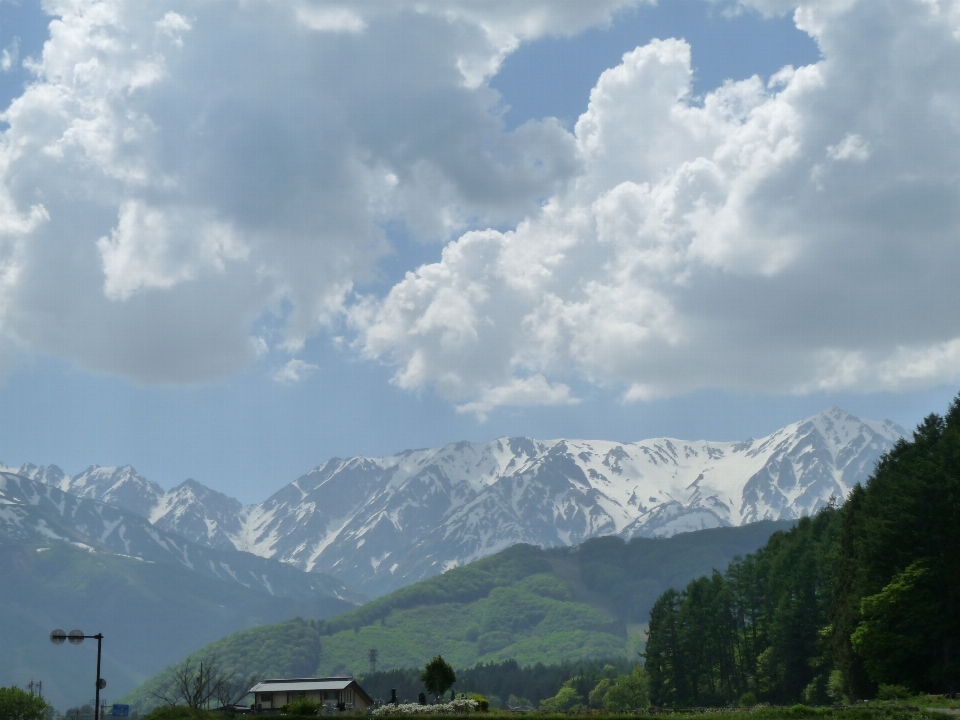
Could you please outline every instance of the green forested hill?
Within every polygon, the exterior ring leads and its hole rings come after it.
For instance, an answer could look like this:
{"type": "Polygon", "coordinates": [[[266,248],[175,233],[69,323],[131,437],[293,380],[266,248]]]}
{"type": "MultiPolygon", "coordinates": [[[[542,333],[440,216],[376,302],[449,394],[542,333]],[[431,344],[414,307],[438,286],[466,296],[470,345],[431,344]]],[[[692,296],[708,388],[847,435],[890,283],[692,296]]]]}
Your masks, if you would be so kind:
{"type": "Polygon", "coordinates": [[[815,517],[802,519],[792,531],[774,535],[760,551],[730,565],[725,573],[699,578],[679,592],[670,589],[659,598],[651,614],[645,661],[655,705],[728,705],[748,693],[760,700],[780,704],[841,702],[912,693],[955,694],[960,687],[960,395],[944,416],[930,415],[915,430],[912,443],[902,439],[881,460],[865,486],[856,485],[843,506],[826,508],[815,517]]]}
{"type": "MultiPolygon", "coordinates": [[[[470,667],[478,662],[514,658],[522,664],[553,663],[580,658],[633,655],[641,642],[637,636],[656,598],[668,587],[680,587],[692,578],[728,564],[733,557],[757,550],[776,530],[791,527],[789,522],[767,522],[736,528],[711,529],[662,539],[635,539],[628,543],[616,538],[597,538],[574,548],[542,549],[525,545],[514,546],[498,554],[407,587],[326,621],[299,620],[237,633],[206,646],[197,657],[217,656],[224,667],[243,677],[328,675],[343,672],[361,673],[369,669],[369,649],[378,649],[380,669],[419,666],[439,652],[456,667],[470,667]]],[[[151,703],[149,691],[166,683],[170,668],[127,698],[143,708],[151,703]]]]}
{"type": "Polygon", "coordinates": [[[103,552],[94,553],[62,542],[41,545],[4,541],[0,543],[0,615],[2,619],[3,649],[0,653],[0,686],[18,684],[23,688],[29,680],[42,681],[44,696],[60,709],[92,699],[95,681],[96,643],[90,640],[78,647],[52,645],[47,638],[53,629],[81,629],[89,634],[104,633],[102,676],[109,681],[104,696],[111,701],[189,652],[231,632],[302,615],[314,617],[328,616],[349,608],[351,604],[328,597],[307,599],[275,597],[262,591],[220,581],[172,564],[156,563],[103,552]]]}

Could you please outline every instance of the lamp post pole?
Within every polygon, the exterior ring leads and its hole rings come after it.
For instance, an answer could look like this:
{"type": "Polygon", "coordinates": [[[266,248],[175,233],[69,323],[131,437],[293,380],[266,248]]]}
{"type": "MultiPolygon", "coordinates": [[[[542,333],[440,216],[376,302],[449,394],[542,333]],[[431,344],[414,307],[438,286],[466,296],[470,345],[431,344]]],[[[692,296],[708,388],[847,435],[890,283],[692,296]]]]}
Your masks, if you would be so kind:
{"type": "Polygon", "coordinates": [[[98,644],[97,655],[97,668],[96,672],[97,676],[95,699],[95,720],[99,720],[100,710],[100,694],[102,677],[101,679],[101,656],[102,642],[103,636],[101,632],[91,637],[98,639],[97,640],[98,644]]]}
{"type": "Polygon", "coordinates": [[[73,630],[68,634],[60,629],[56,629],[50,635],[51,642],[58,645],[68,640],[71,644],[78,645],[82,643],[84,639],[96,639],[98,644],[97,655],[97,673],[95,699],[95,716],[94,720],[100,720],[100,690],[106,687],[106,681],[101,678],[101,655],[103,634],[99,633],[95,635],[85,635],[81,630],[73,630]]]}

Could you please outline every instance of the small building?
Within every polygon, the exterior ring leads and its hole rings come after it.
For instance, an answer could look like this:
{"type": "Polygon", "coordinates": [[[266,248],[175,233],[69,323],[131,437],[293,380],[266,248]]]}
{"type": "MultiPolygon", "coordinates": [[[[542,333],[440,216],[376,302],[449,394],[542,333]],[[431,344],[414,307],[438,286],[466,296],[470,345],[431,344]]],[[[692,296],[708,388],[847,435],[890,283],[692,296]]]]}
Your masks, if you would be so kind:
{"type": "Polygon", "coordinates": [[[310,679],[273,679],[259,682],[248,691],[254,695],[253,709],[257,712],[278,712],[282,706],[290,702],[303,699],[322,704],[325,712],[347,712],[363,714],[375,705],[372,699],[353,678],[314,678],[310,679]]]}

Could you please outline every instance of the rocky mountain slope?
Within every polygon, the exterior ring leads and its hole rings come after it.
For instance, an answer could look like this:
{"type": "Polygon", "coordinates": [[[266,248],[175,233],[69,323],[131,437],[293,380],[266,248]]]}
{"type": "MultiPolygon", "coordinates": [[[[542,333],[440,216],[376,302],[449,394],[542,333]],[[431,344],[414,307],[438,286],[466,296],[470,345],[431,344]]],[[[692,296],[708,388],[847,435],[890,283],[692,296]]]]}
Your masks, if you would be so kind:
{"type": "Polygon", "coordinates": [[[327,598],[334,601],[333,605],[341,611],[365,600],[330,575],[315,573],[308,574],[288,565],[231,548],[227,551],[193,544],[174,534],[155,527],[145,517],[93,500],[76,496],[35,479],[0,471],[0,541],[38,544],[65,543],[94,553],[100,552],[148,562],[179,566],[201,576],[260,591],[272,596],[311,599],[327,598]]]}
{"type": "Polygon", "coordinates": [[[815,512],[833,497],[843,499],[855,483],[865,481],[879,456],[906,432],[894,423],[861,420],[835,407],[760,439],[741,442],[686,441],[664,438],[629,443],[569,440],[540,441],[523,438],[503,438],[485,443],[456,443],[437,449],[413,450],[382,458],[332,459],[288,485],[262,503],[240,508],[236,502],[191,480],[166,493],[128,468],[92,468],[71,479],[55,468],[23,467],[18,472],[141,513],[159,528],[174,531],[195,543],[217,548],[233,548],[282,561],[303,570],[333,573],[375,596],[523,542],[544,547],[576,544],[599,535],[618,535],[623,538],[665,536],[697,529],[792,518],[815,512]]]}
{"type": "Polygon", "coordinates": [[[240,502],[190,479],[166,492],[157,484],[146,479],[130,466],[116,467],[91,466],[78,475],[68,476],[57,465],[41,466],[26,464],[18,468],[0,468],[27,478],[40,481],[77,497],[91,499],[126,510],[147,518],[157,528],[176,534],[189,541],[209,547],[232,550],[238,549],[230,538],[240,534],[243,507],[240,502]]]}

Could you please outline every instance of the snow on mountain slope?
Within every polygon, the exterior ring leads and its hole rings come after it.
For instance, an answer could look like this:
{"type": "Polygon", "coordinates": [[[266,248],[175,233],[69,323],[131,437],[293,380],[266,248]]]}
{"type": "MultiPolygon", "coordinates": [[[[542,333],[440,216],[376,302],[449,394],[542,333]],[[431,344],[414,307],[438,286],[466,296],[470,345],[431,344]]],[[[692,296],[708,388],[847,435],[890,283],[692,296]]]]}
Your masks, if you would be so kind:
{"type": "Polygon", "coordinates": [[[66,542],[92,552],[104,552],[136,558],[146,561],[178,565],[205,576],[265,592],[271,596],[307,598],[331,597],[355,604],[364,600],[334,578],[326,575],[304,573],[278,562],[231,549],[227,552],[191,544],[180,537],[152,526],[146,518],[85,498],[81,498],[36,480],[0,470],[0,538],[21,542],[66,542]]]}
{"type": "Polygon", "coordinates": [[[92,465],[78,475],[71,476],[67,475],[55,465],[40,467],[33,465],[25,465],[15,472],[25,477],[45,483],[77,497],[87,498],[128,510],[145,516],[163,495],[163,489],[157,484],[146,479],[130,466],[105,468],[98,465],[92,465]]]}
{"type": "Polygon", "coordinates": [[[94,464],[76,476],[65,475],[61,469],[55,465],[38,467],[27,463],[16,470],[7,469],[28,478],[40,481],[77,497],[86,498],[131,511],[146,517],[165,494],[160,486],[138,474],[131,466],[115,467],[101,467],[94,464]]]}
{"type": "Polygon", "coordinates": [[[835,407],[758,440],[739,442],[686,441],[664,438],[628,443],[570,440],[538,441],[525,438],[503,438],[485,443],[458,442],[441,448],[407,451],[390,457],[333,459],[286,486],[263,503],[240,508],[240,503],[190,480],[165,494],[129,469],[94,468],[70,479],[56,468],[32,470],[59,487],[77,488],[105,502],[107,497],[132,510],[156,496],[156,501],[143,513],[157,526],[211,547],[242,550],[308,570],[333,573],[371,594],[377,595],[523,542],[544,546],[571,545],[597,535],[658,536],[767,519],[791,519],[816,512],[834,497],[842,500],[856,483],[865,481],[880,455],[906,432],[891,422],[862,421],[835,407]]]}
{"type": "Polygon", "coordinates": [[[865,423],[836,407],[760,439],[737,443],[689,442],[665,438],[632,443],[562,440],[545,442],[521,438],[504,438],[487,443],[457,443],[438,449],[409,451],[388,458],[333,459],[247,511],[239,547],[310,570],[319,570],[355,579],[367,592],[378,594],[493,553],[518,542],[549,546],[576,544],[596,535],[655,536],[767,519],[790,519],[815,512],[834,497],[842,500],[855,483],[865,481],[879,456],[906,432],[892,423],[865,423]]]}
{"type": "Polygon", "coordinates": [[[243,507],[239,501],[211,489],[192,479],[187,480],[163,495],[147,516],[154,525],[184,537],[192,542],[220,549],[236,549],[237,539],[242,533],[241,519],[243,507]]]}
{"type": "Polygon", "coordinates": [[[115,467],[91,466],[76,476],[66,475],[57,465],[43,466],[26,464],[18,468],[0,466],[1,470],[39,481],[75,496],[88,499],[129,511],[146,518],[156,527],[180,536],[193,544],[226,550],[236,549],[239,543],[236,539],[242,534],[241,517],[243,506],[239,501],[213,490],[190,478],[167,492],[135,471],[131,466],[115,467]]]}

